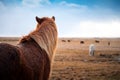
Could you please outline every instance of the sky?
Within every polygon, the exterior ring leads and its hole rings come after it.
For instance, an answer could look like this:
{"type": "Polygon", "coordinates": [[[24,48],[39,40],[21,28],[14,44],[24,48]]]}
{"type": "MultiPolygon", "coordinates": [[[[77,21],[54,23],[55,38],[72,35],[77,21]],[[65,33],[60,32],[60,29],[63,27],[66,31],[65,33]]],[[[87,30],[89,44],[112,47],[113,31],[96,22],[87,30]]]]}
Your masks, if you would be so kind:
{"type": "Polygon", "coordinates": [[[55,20],[58,30],[58,36],[61,37],[111,37],[120,37],[120,0],[0,0],[0,36],[16,36],[20,37],[28,34],[36,28],[36,25],[37,23],[35,19],[36,16],[41,17],[50,17],[55,16],[56,20],[56,22],[55,20]]]}

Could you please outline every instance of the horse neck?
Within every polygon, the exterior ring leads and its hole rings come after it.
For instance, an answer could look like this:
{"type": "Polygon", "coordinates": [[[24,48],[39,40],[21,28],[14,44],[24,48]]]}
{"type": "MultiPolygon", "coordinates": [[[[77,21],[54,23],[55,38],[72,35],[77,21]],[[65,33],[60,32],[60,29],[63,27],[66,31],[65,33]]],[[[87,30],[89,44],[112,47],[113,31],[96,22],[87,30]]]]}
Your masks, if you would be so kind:
{"type": "Polygon", "coordinates": [[[39,46],[46,51],[49,57],[49,58],[51,62],[54,56],[54,53],[56,48],[57,42],[57,32],[56,27],[52,26],[49,26],[42,28],[42,26],[40,31],[36,31],[28,35],[33,39],[34,39],[39,46]]]}

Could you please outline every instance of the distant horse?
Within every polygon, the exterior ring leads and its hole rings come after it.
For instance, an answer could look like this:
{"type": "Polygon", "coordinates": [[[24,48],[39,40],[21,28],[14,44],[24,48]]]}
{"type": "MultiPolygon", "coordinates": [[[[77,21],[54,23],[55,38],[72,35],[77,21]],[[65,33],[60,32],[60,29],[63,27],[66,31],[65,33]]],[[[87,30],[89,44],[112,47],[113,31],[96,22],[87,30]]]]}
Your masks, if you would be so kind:
{"type": "Polygon", "coordinates": [[[89,47],[89,54],[90,56],[94,56],[95,47],[94,44],[91,44],[89,47]]]}
{"type": "Polygon", "coordinates": [[[8,44],[4,43],[0,43],[0,80],[48,80],[50,75],[51,65],[52,59],[53,61],[54,53],[56,48],[57,40],[57,30],[55,22],[55,18],[54,16],[51,18],[46,17],[40,18],[36,17],[37,25],[36,29],[32,32],[20,39],[19,43],[15,46],[8,44]]]}

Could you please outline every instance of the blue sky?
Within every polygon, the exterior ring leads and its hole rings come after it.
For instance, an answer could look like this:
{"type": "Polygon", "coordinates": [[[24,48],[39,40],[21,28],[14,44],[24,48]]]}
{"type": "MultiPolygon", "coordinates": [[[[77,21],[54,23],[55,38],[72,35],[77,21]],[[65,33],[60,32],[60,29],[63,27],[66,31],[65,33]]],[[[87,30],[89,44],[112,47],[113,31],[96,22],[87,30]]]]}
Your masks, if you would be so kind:
{"type": "Polygon", "coordinates": [[[35,16],[43,17],[44,16],[49,16],[47,17],[55,16],[56,18],[56,23],[58,27],[59,38],[60,37],[120,37],[120,0],[0,0],[0,36],[23,36],[27,34],[33,30],[36,26],[35,16]]]}

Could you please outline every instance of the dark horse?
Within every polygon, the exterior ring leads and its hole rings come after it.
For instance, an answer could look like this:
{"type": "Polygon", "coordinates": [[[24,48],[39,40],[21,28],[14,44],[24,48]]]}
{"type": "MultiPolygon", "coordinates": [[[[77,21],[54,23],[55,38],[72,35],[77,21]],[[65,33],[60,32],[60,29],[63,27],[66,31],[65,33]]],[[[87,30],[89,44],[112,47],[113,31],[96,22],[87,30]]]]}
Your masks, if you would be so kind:
{"type": "Polygon", "coordinates": [[[5,43],[0,43],[0,80],[48,80],[50,75],[51,65],[51,64],[54,54],[56,48],[57,40],[57,30],[55,22],[55,18],[54,16],[51,18],[46,17],[40,18],[36,17],[37,25],[36,29],[32,32],[20,39],[19,43],[15,46],[5,43]]]}

